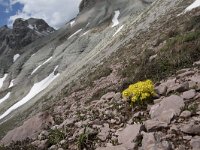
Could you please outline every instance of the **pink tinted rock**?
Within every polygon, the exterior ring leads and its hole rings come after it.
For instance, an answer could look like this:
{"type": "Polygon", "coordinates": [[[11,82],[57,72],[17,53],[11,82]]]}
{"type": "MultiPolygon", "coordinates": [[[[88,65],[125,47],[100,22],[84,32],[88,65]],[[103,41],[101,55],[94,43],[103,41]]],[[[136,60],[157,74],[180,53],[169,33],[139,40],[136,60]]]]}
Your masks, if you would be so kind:
{"type": "Polygon", "coordinates": [[[118,142],[122,144],[130,143],[137,137],[141,130],[142,125],[138,124],[133,124],[135,125],[127,125],[125,129],[124,129],[120,132],[119,133],[118,142]]]}
{"type": "Polygon", "coordinates": [[[191,116],[193,114],[191,112],[186,110],[187,111],[183,111],[180,116],[180,117],[187,118],[191,116]]]}
{"type": "Polygon", "coordinates": [[[96,136],[102,141],[106,141],[107,138],[109,134],[110,128],[109,129],[109,124],[104,124],[104,126],[105,127],[101,128],[101,132],[96,136]]]}
{"type": "Polygon", "coordinates": [[[45,112],[46,113],[40,113],[32,117],[23,123],[23,125],[12,130],[8,132],[4,138],[2,139],[1,143],[5,144],[6,145],[12,142],[13,141],[21,141],[26,139],[27,138],[36,138],[41,131],[51,125],[54,124],[53,118],[50,114],[45,112]]]}
{"type": "Polygon", "coordinates": [[[115,95],[115,92],[110,92],[106,94],[101,97],[101,99],[107,100],[111,100],[115,95]]]}
{"type": "Polygon", "coordinates": [[[179,115],[181,111],[181,107],[182,109],[185,105],[183,100],[184,99],[179,96],[175,95],[171,95],[171,96],[165,98],[159,103],[152,106],[150,112],[149,112],[151,116],[152,119],[158,119],[158,120],[163,122],[170,123],[171,119],[175,116],[179,115]]]}
{"type": "Polygon", "coordinates": [[[145,127],[147,130],[148,131],[152,131],[164,128],[165,128],[169,125],[167,123],[156,120],[148,120],[144,122],[145,127]]]}
{"type": "Polygon", "coordinates": [[[195,97],[196,95],[196,91],[193,89],[190,90],[185,92],[181,95],[182,98],[187,99],[191,99],[195,97]]]}
{"type": "Polygon", "coordinates": [[[159,86],[155,88],[156,93],[160,95],[165,95],[167,91],[167,86],[163,85],[159,85],[159,86]]]}

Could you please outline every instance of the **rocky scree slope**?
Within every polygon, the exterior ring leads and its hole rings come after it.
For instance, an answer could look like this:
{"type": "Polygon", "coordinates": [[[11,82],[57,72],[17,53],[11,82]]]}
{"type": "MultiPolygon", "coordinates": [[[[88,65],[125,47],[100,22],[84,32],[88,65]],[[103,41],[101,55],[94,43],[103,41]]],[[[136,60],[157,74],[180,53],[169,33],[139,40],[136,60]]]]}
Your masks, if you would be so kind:
{"type": "MultiPolygon", "coordinates": [[[[85,149],[108,150],[117,149],[121,150],[134,149],[148,150],[154,148],[163,150],[184,149],[191,149],[196,150],[200,148],[199,129],[200,106],[199,95],[199,61],[194,63],[194,67],[179,70],[172,76],[158,82],[155,87],[158,97],[154,98],[153,102],[149,104],[147,108],[135,108],[133,112],[128,104],[123,101],[119,92],[109,92],[104,95],[98,100],[93,101],[85,107],[76,106],[72,101],[70,104],[63,104],[63,101],[55,107],[53,108],[54,122],[50,129],[47,127],[40,132],[40,134],[33,139],[28,139],[21,142],[11,144],[10,147],[17,148],[48,149],[85,149]]],[[[6,143],[11,138],[15,139],[12,132],[18,135],[18,139],[22,134],[20,132],[35,119],[33,117],[25,122],[22,126],[8,134],[3,140],[6,143]]],[[[44,119],[43,121],[44,125],[49,125],[46,121],[50,119],[44,119]]],[[[48,118],[52,115],[48,114],[48,118]]]]}
{"type": "Polygon", "coordinates": [[[98,1],[92,8],[87,8],[77,16],[75,20],[66,24],[65,26],[51,34],[33,42],[20,50],[24,52],[10,67],[9,70],[2,73],[3,77],[1,78],[2,84],[0,91],[1,100],[0,109],[1,133],[2,135],[12,128],[31,113],[34,114],[42,109],[46,109],[50,106],[45,103],[51,104],[64,94],[66,89],[71,89],[66,87],[84,75],[85,70],[87,70],[101,63],[102,60],[114,51],[121,43],[117,43],[114,47],[109,50],[104,49],[117,38],[116,34],[119,32],[119,26],[122,30],[123,25],[128,19],[130,15],[133,20],[143,11],[150,6],[151,2],[147,3],[143,1],[129,1],[126,0],[122,1],[114,1],[110,3],[112,1],[98,1]]]}
{"type": "MultiPolygon", "coordinates": [[[[47,106],[40,109],[48,111],[47,112],[31,117],[20,127],[10,132],[3,138],[2,143],[9,144],[11,139],[15,141],[22,140],[22,142],[13,143],[9,147],[19,148],[52,149],[77,149],[78,147],[90,149],[140,149],[151,149],[153,146],[161,149],[185,149],[198,148],[198,137],[199,133],[194,130],[198,128],[198,104],[198,65],[199,55],[199,41],[198,30],[199,8],[195,9],[190,12],[184,13],[186,7],[190,5],[193,1],[156,1],[141,14],[136,17],[134,11],[130,17],[125,15],[122,19],[124,26],[122,30],[113,38],[118,28],[114,29],[110,27],[109,21],[104,24],[99,23],[96,19],[90,24],[92,28],[96,22],[99,26],[94,28],[86,34],[82,30],[78,32],[79,36],[70,36],[74,34],[63,33],[64,28],[50,37],[53,42],[55,36],[59,35],[61,38],[53,44],[61,44],[62,47],[67,46],[71,47],[76,40],[81,41],[81,32],[88,37],[96,36],[100,34],[107,35],[101,42],[97,44],[93,51],[88,52],[86,56],[82,54],[86,51],[81,52],[81,57],[76,57],[78,61],[72,63],[68,63],[68,69],[62,74],[62,67],[56,67],[61,74],[54,84],[57,88],[48,88],[49,90],[53,89],[55,93],[47,92],[48,96],[42,97],[44,101],[38,102],[30,111],[35,110],[36,106],[47,106]],[[122,101],[120,92],[116,95],[129,84],[146,78],[150,78],[157,82],[156,87],[159,96],[153,103],[143,110],[137,109],[132,113],[129,105],[122,101]],[[171,133],[171,128],[173,124],[178,128],[176,133],[171,133]],[[69,46],[60,43],[72,40],[74,42],[69,46]],[[193,120],[192,131],[188,131],[188,124],[193,120]],[[30,126],[32,122],[37,122],[39,126],[30,126]],[[178,69],[189,67],[189,68],[177,72],[178,69]],[[171,75],[173,75],[173,80],[166,79],[171,75]],[[185,130],[180,130],[180,126],[185,126],[185,130]],[[162,112],[167,111],[163,114],[158,116],[158,112],[162,112]],[[58,92],[58,97],[52,96],[58,92]],[[165,77],[166,81],[159,81],[165,77]],[[189,119],[180,119],[182,116],[189,119]],[[193,62],[197,67],[193,67],[193,62]],[[25,140],[28,136],[30,139],[25,140]],[[75,75],[72,79],[71,75],[75,75]],[[73,78],[73,82],[69,83],[73,78]]],[[[2,123],[1,128],[2,133],[8,130],[9,121],[2,123]]],[[[80,24],[69,24],[65,28],[80,28],[80,24]]],[[[83,18],[79,16],[76,22],[81,22],[85,17],[83,13],[83,18]]],[[[58,63],[53,65],[51,70],[56,71],[55,67],[58,63]]],[[[10,122],[17,121],[10,118],[10,122]]],[[[68,54],[68,58],[74,59],[68,54]]],[[[41,49],[46,50],[49,46],[41,49]]],[[[43,40],[48,43],[48,40],[43,40]]],[[[54,60],[55,58],[48,57],[54,60]]]]}

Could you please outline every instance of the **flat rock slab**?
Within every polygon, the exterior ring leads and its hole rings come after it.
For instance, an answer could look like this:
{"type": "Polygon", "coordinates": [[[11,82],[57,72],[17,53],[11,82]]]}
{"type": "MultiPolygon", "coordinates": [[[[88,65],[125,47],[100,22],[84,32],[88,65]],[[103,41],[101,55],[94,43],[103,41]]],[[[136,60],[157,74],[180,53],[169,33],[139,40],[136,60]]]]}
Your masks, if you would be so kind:
{"type": "Polygon", "coordinates": [[[14,142],[18,141],[21,141],[26,139],[27,138],[35,138],[39,133],[43,129],[49,126],[49,125],[54,123],[52,116],[51,116],[47,113],[40,113],[35,116],[34,116],[23,123],[23,125],[12,130],[8,132],[6,136],[2,139],[1,143],[6,144],[4,145],[10,144],[13,140],[14,142]]]}
{"type": "Polygon", "coordinates": [[[110,100],[115,96],[115,92],[110,92],[106,94],[101,97],[101,99],[106,100],[110,100]]]}
{"type": "Polygon", "coordinates": [[[168,93],[172,92],[170,91],[177,92],[183,92],[189,90],[189,83],[188,82],[184,82],[184,83],[179,84],[172,87],[173,88],[168,89],[168,93]]]}
{"type": "Polygon", "coordinates": [[[128,148],[127,147],[122,145],[118,145],[118,146],[104,147],[97,148],[96,150],[127,150],[128,148]]]}
{"type": "Polygon", "coordinates": [[[155,133],[147,133],[143,132],[142,135],[143,133],[143,137],[141,150],[171,150],[172,148],[171,144],[169,142],[165,141],[159,142],[161,141],[156,141],[154,134],[155,133]]]}
{"type": "Polygon", "coordinates": [[[167,86],[168,89],[174,87],[176,84],[177,86],[176,82],[176,78],[172,78],[170,79],[169,79],[165,82],[161,83],[160,87],[161,86],[167,86]]]}
{"type": "Polygon", "coordinates": [[[178,78],[182,78],[188,76],[194,75],[196,73],[193,71],[185,71],[187,72],[182,73],[177,76],[178,78]]]}
{"type": "Polygon", "coordinates": [[[171,119],[175,116],[179,115],[181,111],[181,107],[182,109],[185,105],[182,97],[175,95],[171,95],[171,96],[164,98],[160,103],[156,104],[151,107],[150,114],[152,119],[156,119],[162,122],[170,123],[171,119]]]}
{"type": "Polygon", "coordinates": [[[134,140],[135,140],[139,133],[140,133],[142,126],[141,124],[136,124],[132,125],[127,125],[125,129],[119,132],[118,141],[119,143],[123,144],[130,143],[134,140]]]}
{"type": "Polygon", "coordinates": [[[131,141],[134,141],[136,139],[140,132],[142,128],[142,125],[140,124],[129,125],[127,124],[126,128],[121,131],[119,131],[118,136],[119,134],[118,138],[118,142],[122,145],[114,146],[110,146],[97,148],[96,150],[123,150],[134,149],[135,145],[136,144],[131,141]]]}
{"type": "Polygon", "coordinates": [[[190,90],[182,93],[184,94],[181,95],[181,97],[188,100],[189,99],[191,99],[195,97],[196,95],[196,91],[193,89],[190,90]]]}
{"type": "Polygon", "coordinates": [[[190,111],[186,110],[187,111],[183,111],[180,116],[180,117],[187,118],[191,116],[192,114],[190,111]]]}
{"type": "Polygon", "coordinates": [[[200,150],[200,137],[194,137],[190,142],[191,147],[192,145],[192,150],[200,150]]]}
{"type": "Polygon", "coordinates": [[[148,131],[152,131],[157,130],[168,127],[168,124],[166,122],[162,122],[157,120],[148,120],[144,122],[145,127],[147,130],[148,131]]]}
{"type": "Polygon", "coordinates": [[[190,123],[185,125],[184,124],[181,128],[181,131],[188,134],[193,135],[200,135],[200,124],[196,124],[193,122],[190,123]]]}

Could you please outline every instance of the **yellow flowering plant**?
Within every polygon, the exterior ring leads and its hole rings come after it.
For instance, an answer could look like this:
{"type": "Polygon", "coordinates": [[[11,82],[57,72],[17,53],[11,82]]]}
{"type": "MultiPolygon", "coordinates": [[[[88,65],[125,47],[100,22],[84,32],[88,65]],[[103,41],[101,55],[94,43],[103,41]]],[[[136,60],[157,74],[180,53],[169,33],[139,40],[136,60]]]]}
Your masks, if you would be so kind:
{"type": "Polygon", "coordinates": [[[122,95],[124,99],[132,101],[131,102],[131,106],[132,106],[137,103],[138,104],[142,104],[154,95],[155,95],[155,92],[153,82],[151,80],[148,80],[144,81],[140,81],[134,84],[132,84],[126,89],[122,92],[122,95]]]}

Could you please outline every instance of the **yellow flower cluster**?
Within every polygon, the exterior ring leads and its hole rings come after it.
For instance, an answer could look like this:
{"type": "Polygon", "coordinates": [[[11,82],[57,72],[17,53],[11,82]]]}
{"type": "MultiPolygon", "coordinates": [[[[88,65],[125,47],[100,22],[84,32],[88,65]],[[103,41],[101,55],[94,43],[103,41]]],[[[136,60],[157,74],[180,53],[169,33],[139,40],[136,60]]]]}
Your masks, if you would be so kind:
{"type": "Polygon", "coordinates": [[[153,95],[155,94],[153,82],[151,80],[147,80],[145,81],[141,81],[134,84],[132,84],[126,89],[125,89],[122,93],[123,98],[127,99],[131,99],[131,102],[135,103],[135,102],[139,101],[143,101],[147,99],[153,95]]]}

